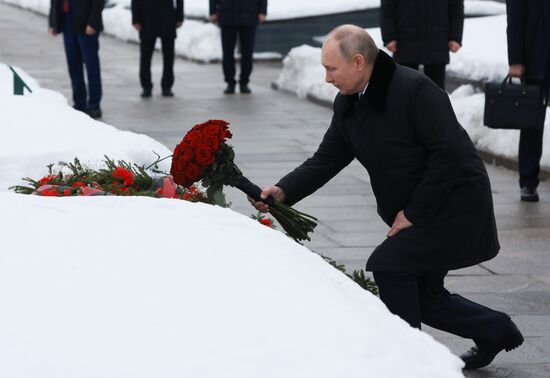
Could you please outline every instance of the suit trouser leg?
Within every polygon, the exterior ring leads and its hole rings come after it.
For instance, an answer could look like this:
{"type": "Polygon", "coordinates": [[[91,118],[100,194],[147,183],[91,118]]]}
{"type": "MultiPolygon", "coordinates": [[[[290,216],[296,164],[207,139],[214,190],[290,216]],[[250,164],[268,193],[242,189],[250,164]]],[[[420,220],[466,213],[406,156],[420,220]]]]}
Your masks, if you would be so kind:
{"type": "Polygon", "coordinates": [[[468,300],[458,295],[449,293],[443,286],[446,270],[426,273],[374,272],[374,276],[379,288],[381,298],[391,312],[403,318],[412,326],[420,328],[420,322],[430,326],[462,337],[472,339],[477,343],[491,343],[496,341],[509,323],[510,319],[507,315],[468,300]]]}
{"type": "Polygon", "coordinates": [[[241,85],[248,84],[250,76],[252,71],[253,65],[253,56],[255,37],[256,30],[256,26],[241,26],[239,29],[239,36],[241,56],[241,68],[240,77],[239,81],[241,85]]]}
{"type": "Polygon", "coordinates": [[[67,22],[63,35],[63,39],[69,74],[71,82],[74,107],[79,110],[86,110],[87,94],[84,76],[83,63],[81,53],[76,34],[72,32],[70,22],[67,22]]]}
{"type": "Polygon", "coordinates": [[[224,75],[224,80],[229,84],[235,84],[235,61],[234,56],[237,38],[237,27],[233,26],[222,26],[221,29],[222,51],[223,55],[222,60],[222,64],[224,75]]]}
{"type": "Polygon", "coordinates": [[[149,91],[152,89],[151,64],[153,54],[155,46],[156,39],[142,39],[140,42],[140,68],[139,72],[140,80],[141,85],[144,90],[149,91]]]}
{"type": "MultiPolygon", "coordinates": [[[[520,137],[518,155],[518,161],[519,181],[520,187],[525,187],[536,188],[539,183],[540,161],[543,150],[543,139],[544,125],[540,128],[535,130],[523,129],[520,132],[520,137]]],[[[526,79],[526,84],[542,84],[542,81],[535,81],[526,79]]],[[[544,123],[545,114],[543,117],[543,125],[544,123]]]]}
{"type": "Polygon", "coordinates": [[[445,80],[446,64],[425,64],[424,67],[424,74],[428,77],[437,85],[442,89],[445,90],[445,80]]]}
{"type": "Polygon", "coordinates": [[[78,34],[77,36],[82,56],[86,69],[88,81],[88,92],[89,92],[87,109],[99,109],[102,95],[101,73],[99,55],[99,36],[97,33],[93,35],[78,34]]]}
{"type": "Polygon", "coordinates": [[[172,88],[174,81],[174,73],[173,69],[174,65],[175,45],[175,38],[161,38],[162,45],[163,61],[163,72],[161,82],[161,88],[164,90],[169,90],[172,88]]]}

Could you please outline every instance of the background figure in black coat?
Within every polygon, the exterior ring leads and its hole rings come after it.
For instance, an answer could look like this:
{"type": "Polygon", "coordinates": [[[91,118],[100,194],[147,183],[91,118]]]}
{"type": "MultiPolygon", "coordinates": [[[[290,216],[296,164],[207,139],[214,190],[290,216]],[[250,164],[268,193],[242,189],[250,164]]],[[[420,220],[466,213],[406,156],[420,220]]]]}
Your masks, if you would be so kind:
{"type": "Polygon", "coordinates": [[[400,64],[405,65],[417,70],[420,64],[424,65],[424,73],[441,88],[444,89],[445,75],[445,67],[449,62],[449,51],[456,52],[460,49],[462,37],[464,16],[464,9],[463,0],[381,0],[381,30],[383,42],[387,49],[394,53],[393,58],[400,64]]]}
{"type": "MultiPolygon", "coordinates": [[[[339,89],[334,104],[334,114],[331,124],[315,154],[273,186],[269,186],[262,191],[262,198],[272,195],[290,206],[316,191],[356,158],[368,171],[379,215],[390,228],[385,239],[371,254],[365,269],[373,272],[382,300],[390,311],[398,315],[414,327],[420,328],[421,323],[473,340],[476,345],[463,359],[468,370],[488,365],[498,352],[516,347],[524,340],[509,316],[448,292],[443,286],[448,270],[471,266],[490,259],[497,255],[499,248],[490,184],[485,167],[468,135],[458,122],[446,92],[415,70],[398,65],[386,54],[378,49],[369,34],[357,26],[345,25],[335,29],[329,34],[322,47],[322,63],[326,70],[325,79],[339,89]]],[[[262,202],[252,202],[261,212],[268,209],[262,202]]]]}
{"type": "Polygon", "coordinates": [[[230,94],[235,93],[235,61],[234,56],[237,39],[238,36],[240,46],[241,58],[239,85],[240,84],[240,93],[251,93],[248,85],[250,75],[252,71],[255,34],[258,23],[264,23],[267,12],[267,0],[210,0],[210,19],[219,24],[221,30],[222,48],[223,56],[222,61],[224,76],[227,86],[223,93],[230,94]]]}
{"type": "Polygon", "coordinates": [[[63,33],[64,45],[72,87],[74,108],[87,113],[93,118],[98,118],[102,116],[100,106],[102,92],[99,55],[99,32],[103,30],[103,25],[101,16],[105,0],[51,0],[51,4],[49,16],[49,33],[55,36],[59,33],[63,33]],[[84,64],[86,68],[88,83],[88,91],[84,79],[84,64]]]}
{"type": "Polygon", "coordinates": [[[132,10],[132,22],[135,28],[139,31],[140,39],[140,80],[143,90],[141,96],[145,98],[151,97],[153,86],[151,76],[151,62],[154,49],[157,38],[161,38],[163,58],[163,72],[161,81],[162,95],[166,97],[173,97],[172,88],[174,81],[174,77],[173,66],[174,64],[176,29],[182,26],[184,18],[184,5],[183,0],[160,0],[132,0],[131,6],[132,10]]]}
{"type": "MultiPolygon", "coordinates": [[[[550,84],[550,1],[528,0],[507,0],[507,16],[508,24],[507,28],[509,73],[512,77],[522,78],[528,84],[540,84],[547,97],[550,84]]],[[[521,130],[518,155],[519,181],[521,192],[520,198],[524,201],[535,202],[539,200],[537,189],[539,181],[540,159],[542,155],[543,143],[544,117],[542,126],[537,130],[521,130]]]]}

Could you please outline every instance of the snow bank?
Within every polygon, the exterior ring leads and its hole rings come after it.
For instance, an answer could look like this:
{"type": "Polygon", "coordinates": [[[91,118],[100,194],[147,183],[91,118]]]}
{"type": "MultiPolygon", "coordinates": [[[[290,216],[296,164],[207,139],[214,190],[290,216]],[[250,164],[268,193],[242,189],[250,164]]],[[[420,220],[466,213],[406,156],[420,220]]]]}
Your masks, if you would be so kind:
{"type": "MultiPolygon", "coordinates": [[[[60,161],[71,161],[77,156],[82,162],[95,166],[103,160],[105,154],[116,160],[121,159],[141,165],[148,165],[156,159],[153,151],[162,156],[170,155],[171,151],[163,145],[149,137],[144,135],[120,131],[111,126],[93,119],[67,105],[67,100],[59,93],[41,88],[37,82],[20,69],[15,68],[33,92],[22,96],[14,96],[12,89],[13,73],[4,65],[0,63],[0,102],[2,110],[0,116],[1,133],[0,142],[0,191],[7,191],[8,187],[24,183],[21,178],[25,177],[40,178],[47,173],[46,165],[60,161]]],[[[160,164],[160,168],[167,170],[170,166],[170,158],[160,164]]]]}

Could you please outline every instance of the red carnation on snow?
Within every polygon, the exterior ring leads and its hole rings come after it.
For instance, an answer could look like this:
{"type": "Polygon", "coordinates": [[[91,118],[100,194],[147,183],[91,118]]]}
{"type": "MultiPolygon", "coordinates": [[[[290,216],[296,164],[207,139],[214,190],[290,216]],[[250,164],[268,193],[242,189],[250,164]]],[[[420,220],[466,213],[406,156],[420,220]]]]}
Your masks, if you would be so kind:
{"type": "Polygon", "coordinates": [[[132,186],[134,183],[135,176],[132,172],[122,167],[118,167],[113,171],[112,172],[112,178],[122,181],[123,185],[126,186],[132,186]]]}

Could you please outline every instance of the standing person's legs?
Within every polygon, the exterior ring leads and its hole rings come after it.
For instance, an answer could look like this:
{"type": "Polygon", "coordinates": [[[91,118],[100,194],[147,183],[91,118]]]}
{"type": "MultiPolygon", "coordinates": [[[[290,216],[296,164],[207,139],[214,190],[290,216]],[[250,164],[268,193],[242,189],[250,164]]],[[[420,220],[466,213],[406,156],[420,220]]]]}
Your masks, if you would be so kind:
{"type": "Polygon", "coordinates": [[[100,67],[99,54],[99,36],[97,33],[93,35],[78,34],[77,36],[83,59],[86,67],[88,82],[89,95],[87,109],[91,111],[100,109],[100,104],[102,96],[102,88],[100,67]]]}
{"type": "Polygon", "coordinates": [[[436,84],[442,89],[445,90],[445,78],[446,64],[425,64],[424,67],[424,74],[428,77],[436,84]]]}
{"type": "Polygon", "coordinates": [[[233,93],[235,84],[235,64],[234,53],[236,44],[237,36],[237,27],[233,26],[221,26],[222,51],[223,55],[222,60],[222,64],[224,75],[224,79],[228,85],[226,89],[226,93],[233,93]],[[233,92],[229,91],[233,88],[233,92]]]}
{"type": "MultiPolygon", "coordinates": [[[[538,194],[535,192],[539,182],[540,160],[542,155],[543,145],[543,135],[545,114],[544,114],[541,127],[538,129],[522,129],[520,132],[520,136],[518,156],[519,184],[521,188],[529,188],[534,194],[528,198],[524,197],[522,192],[522,199],[525,200],[538,201],[538,194]]],[[[539,85],[543,82],[526,79],[526,84],[535,84],[539,85]]]]}
{"type": "Polygon", "coordinates": [[[68,68],[72,89],[74,108],[81,111],[85,111],[86,107],[87,93],[84,79],[83,64],[81,53],[76,34],[73,33],[71,23],[67,15],[63,37],[64,45],[68,68]]]}
{"type": "Polygon", "coordinates": [[[417,277],[413,273],[399,272],[373,272],[374,278],[379,290],[379,294],[382,301],[392,313],[399,316],[413,327],[421,329],[421,320],[420,303],[418,293],[417,277]]]}
{"type": "Polygon", "coordinates": [[[175,45],[175,38],[161,38],[162,45],[163,61],[163,72],[161,82],[161,87],[164,94],[170,92],[174,82],[174,73],[173,69],[174,65],[175,45]]]}
{"type": "Polygon", "coordinates": [[[156,39],[142,39],[140,42],[140,67],[139,72],[140,82],[143,89],[142,97],[150,97],[153,84],[152,85],[151,72],[151,63],[155,45],[156,39]]]}
{"type": "Polygon", "coordinates": [[[239,29],[239,34],[241,57],[241,68],[239,84],[240,84],[241,92],[246,93],[250,92],[248,88],[248,84],[250,76],[252,71],[253,65],[253,56],[255,36],[256,30],[256,26],[241,26],[239,29]]]}

